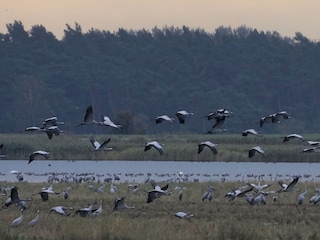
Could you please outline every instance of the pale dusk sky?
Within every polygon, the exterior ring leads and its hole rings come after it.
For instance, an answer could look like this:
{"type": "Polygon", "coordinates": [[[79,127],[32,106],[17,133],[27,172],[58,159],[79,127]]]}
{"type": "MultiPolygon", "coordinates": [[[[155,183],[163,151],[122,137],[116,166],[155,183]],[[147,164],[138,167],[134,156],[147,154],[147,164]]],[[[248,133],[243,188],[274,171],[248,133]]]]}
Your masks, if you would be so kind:
{"type": "Polygon", "coordinates": [[[42,25],[60,40],[67,23],[73,28],[76,21],[81,27],[84,34],[91,28],[114,32],[120,28],[136,30],[144,29],[149,30],[156,26],[160,28],[167,26],[181,27],[184,25],[194,29],[199,27],[210,33],[214,32],[216,28],[220,26],[236,28],[243,25],[251,28],[255,28],[259,31],[276,31],[282,36],[293,37],[296,32],[300,32],[305,36],[312,40],[320,41],[320,0],[89,0],[2,0],[0,6],[0,33],[7,33],[6,24],[11,23],[17,20],[22,22],[26,31],[30,30],[33,25],[42,25]]]}

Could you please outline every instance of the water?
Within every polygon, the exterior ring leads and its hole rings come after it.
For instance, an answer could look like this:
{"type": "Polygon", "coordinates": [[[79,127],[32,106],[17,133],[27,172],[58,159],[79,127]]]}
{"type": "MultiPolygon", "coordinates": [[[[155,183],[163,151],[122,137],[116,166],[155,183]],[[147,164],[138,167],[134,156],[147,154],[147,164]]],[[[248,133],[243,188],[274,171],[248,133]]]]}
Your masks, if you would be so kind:
{"type": "Polygon", "coordinates": [[[96,180],[98,179],[97,174],[104,175],[100,177],[101,182],[106,178],[114,178],[114,174],[119,175],[121,181],[128,181],[143,182],[149,173],[151,179],[158,181],[162,181],[175,180],[179,172],[183,172],[183,177],[188,176],[188,181],[193,181],[196,179],[200,181],[239,181],[258,180],[257,176],[264,175],[263,180],[270,180],[283,179],[295,175],[302,175],[301,181],[318,181],[320,177],[320,163],[271,163],[249,162],[203,162],[147,161],[81,161],[47,160],[35,161],[28,165],[27,160],[22,161],[18,160],[2,160],[0,163],[0,181],[4,181],[17,182],[16,174],[10,173],[13,169],[22,173],[25,181],[32,182],[46,182],[48,178],[48,173],[55,173],[60,178],[64,175],[88,174],[90,176],[95,176],[96,180]]]}

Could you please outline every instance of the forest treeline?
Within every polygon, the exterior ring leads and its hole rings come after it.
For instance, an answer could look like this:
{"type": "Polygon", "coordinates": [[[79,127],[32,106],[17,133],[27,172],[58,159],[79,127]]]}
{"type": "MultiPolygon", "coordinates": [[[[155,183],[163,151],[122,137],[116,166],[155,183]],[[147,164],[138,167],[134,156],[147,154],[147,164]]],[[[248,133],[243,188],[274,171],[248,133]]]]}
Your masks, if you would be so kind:
{"type": "Polygon", "coordinates": [[[0,92],[0,132],[6,133],[23,131],[25,127],[40,124],[46,117],[57,116],[59,120],[65,122],[61,129],[76,133],[91,131],[99,133],[151,134],[163,132],[204,133],[213,125],[213,121],[209,121],[200,117],[220,108],[225,108],[233,112],[233,116],[228,119],[222,127],[235,134],[247,128],[253,128],[266,133],[318,133],[320,118],[319,94],[320,90],[320,42],[310,40],[301,33],[297,32],[294,37],[282,37],[279,33],[259,31],[243,25],[235,29],[221,26],[212,33],[199,29],[169,27],[135,30],[120,29],[115,32],[92,29],[84,33],[79,24],[67,25],[63,37],[60,41],[42,25],[35,25],[28,31],[19,20],[7,25],[7,33],[0,33],[0,92]],[[115,122],[124,126],[123,130],[109,130],[88,126],[74,128],[78,123],[82,122],[86,107],[93,105],[95,119],[99,120],[101,115],[107,115],[115,122]],[[154,120],[156,116],[164,114],[174,117],[174,113],[180,109],[195,113],[183,125],[162,123],[156,125],[154,120]],[[288,111],[292,118],[288,120],[284,120],[279,124],[265,124],[262,129],[258,124],[260,117],[283,110],[288,111]]]}

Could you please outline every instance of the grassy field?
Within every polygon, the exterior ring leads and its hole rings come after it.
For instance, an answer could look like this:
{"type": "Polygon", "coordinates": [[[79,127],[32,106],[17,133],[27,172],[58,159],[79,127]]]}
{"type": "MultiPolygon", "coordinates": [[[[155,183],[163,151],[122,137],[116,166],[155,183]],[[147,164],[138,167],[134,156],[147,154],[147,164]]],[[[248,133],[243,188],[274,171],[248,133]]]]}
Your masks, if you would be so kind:
{"type": "MultiPolygon", "coordinates": [[[[260,137],[252,136],[242,137],[241,134],[237,135],[224,134],[204,135],[102,135],[94,136],[100,143],[110,137],[111,140],[107,147],[113,147],[112,151],[98,152],[94,152],[90,140],[91,135],[76,135],[64,133],[59,136],[54,136],[52,140],[48,139],[45,133],[38,134],[0,134],[0,143],[4,143],[4,153],[7,159],[28,159],[29,154],[36,150],[45,150],[51,153],[50,159],[57,160],[130,160],[195,161],[214,161],[233,162],[237,161],[242,162],[248,161],[267,162],[318,162],[318,153],[302,153],[303,149],[309,147],[305,141],[293,140],[283,143],[283,135],[265,135],[260,137]],[[200,155],[197,152],[199,142],[210,140],[217,145],[218,155],[213,155],[209,149],[205,149],[200,155]],[[164,155],[160,156],[154,148],[147,152],[143,151],[145,143],[151,140],[156,140],[163,144],[164,155]],[[248,149],[258,145],[265,150],[265,156],[257,155],[252,158],[248,159],[248,149]]],[[[316,135],[304,135],[306,140],[319,140],[320,136],[316,135]]]]}
{"type": "MultiPolygon", "coordinates": [[[[50,195],[48,201],[43,202],[38,193],[42,187],[51,185],[47,183],[32,183],[21,182],[15,183],[18,188],[20,198],[33,198],[27,205],[22,224],[17,227],[10,227],[11,221],[20,215],[19,207],[12,205],[8,208],[3,208],[0,214],[0,233],[1,239],[112,239],[230,239],[273,239],[320,239],[320,232],[318,227],[320,219],[320,207],[309,202],[310,197],[314,195],[316,184],[311,182],[300,182],[295,186],[301,190],[288,193],[279,193],[277,202],[273,203],[272,194],[268,195],[266,205],[259,204],[252,206],[247,203],[244,198],[238,198],[231,203],[224,195],[235,187],[239,187],[247,184],[242,182],[217,182],[195,183],[182,183],[185,188],[182,200],[178,200],[178,191],[174,190],[178,183],[169,183],[169,191],[171,195],[161,197],[150,203],[146,203],[147,197],[146,191],[151,190],[150,183],[140,184],[138,194],[133,194],[127,183],[116,184],[118,191],[112,195],[109,191],[111,183],[107,183],[103,193],[95,192],[83,183],[79,184],[53,183],[54,190],[60,192],[71,186],[69,199],[65,200],[59,195],[50,195]],[[82,217],[74,214],[76,210],[87,206],[94,201],[99,202],[104,201],[102,216],[94,217],[82,217]],[[124,196],[127,205],[137,207],[133,209],[127,209],[119,211],[113,211],[113,203],[116,198],[124,196]],[[71,216],[61,216],[54,213],[49,213],[50,208],[59,205],[75,208],[70,211],[71,216]],[[212,202],[202,202],[201,197],[206,190],[208,185],[214,186],[213,198],[212,202]],[[296,206],[296,197],[307,188],[308,192],[305,200],[301,206],[296,206]],[[195,215],[189,219],[180,219],[174,216],[174,212],[182,211],[195,215]],[[40,222],[34,227],[29,226],[29,221],[34,218],[38,208],[40,212],[40,222]]],[[[266,190],[277,190],[281,187],[275,182],[266,190]]],[[[97,187],[102,185],[97,183],[89,183],[97,187]]],[[[7,197],[2,197],[3,204],[7,197]]],[[[14,183],[5,183],[10,186],[14,183]]],[[[166,183],[158,183],[162,186],[166,183]]]]}
{"type": "MultiPolygon", "coordinates": [[[[318,224],[320,220],[320,207],[309,202],[310,197],[314,195],[317,183],[305,181],[297,184],[298,191],[278,194],[278,201],[274,204],[271,199],[273,194],[267,195],[267,205],[249,205],[242,197],[230,203],[224,195],[235,187],[244,186],[246,182],[186,182],[182,183],[185,188],[183,199],[178,201],[178,192],[173,189],[179,183],[169,183],[170,194],[147,204],[147,191],[151,190],[151,183],[141,184],[138,194],[133,194],[127,183],[116,183],[118,190],[114,195],[109,192],[110,183],[105,184],[104,193],[99,193],[87,187],[90,184],[98,188],[102,183],[54,183],[54,191],[61,192],[68,187],[72,187],[69,199],[65,200],[59,195],[50,195],[49,200],[43,202],[38,193],[43,186],[49,187],[50,183],[35,183],[19,182],[11,183],[3,182],[2,186],[17,186],[20,198],[33,198],[27,202],[27,208],[24,213],[24,222],[16,228],[10,226],[11,222],[20,215],[20,208],[13,205],[8,208],[3,207],[0,216],[0,239],[161,239],[283,239],[320,239],[318,224]],[[104,200],[104,210],[102,216],[85,218],[75,215],[75,210],[85,207],[94,201],[98,202],[104,200]],[[137,208],[118,211],[113,211],[113,203],[116,198],[124,196],[127,204],[137,208]],[[51,208],[59,205],[74,207],[70,216],[62,216],[48,212],[51,208]],[[201,197],[209,184],[215,188],[212,202],[202,202],[201,197]],[[302,206],[297,206],[296,201],[297,196],[308,188],[308,193],[302,206]],[[34,218],[37,210],[40,210],[40,222],[34,228],[28,225],[29,221],[34,218]],[[183,211],[195,215],[189,219],[179,219],[173,215],[179,211],[183,211]]],[[[112,147],[114,151],[102,152],[94,152],[89,139],[91,135],[75,135],[64,133],[49,140],[45,134],[0,134],[0,143],[4,144],[5,159],[27,159],[30,153],[39,149],[49,151],[52,160],[134,160],[214,161],[237,162],[251,161],[266,162],[318,162],[318,153],[301,153],[304,148],[309,147],[306,142],[296,140],[282,143],[282,135],[265,135],[261,137],[234,135],[156,135],[152,136],[136,135],[118,135],[94,136],[99,142],[111,137],[108,147],[112,147]],[[154,148],[147,152],[143,151],[145,143],[151,140],[157,140],[164,145],[164,155],[160,156],[154,148]],[[214,156],[209,149],[205,149],[201,154],[197,153],[198,143],[208,140],[217,144],[218,154],[214,156]],[[248,150],[252,147],[258,145],[265,149],[265,155],[257,155],[252,158],[248,158],[248,150]]],[[[279,190],[280,186],[277,182],[267,182],[272,184],[268,190],[279,190]]],[[[304,136],[306,140],[319,140],[319,135],[304,136]]],[[[3,195],[1,198],[3,206],[7,197],[3,195]]]]}

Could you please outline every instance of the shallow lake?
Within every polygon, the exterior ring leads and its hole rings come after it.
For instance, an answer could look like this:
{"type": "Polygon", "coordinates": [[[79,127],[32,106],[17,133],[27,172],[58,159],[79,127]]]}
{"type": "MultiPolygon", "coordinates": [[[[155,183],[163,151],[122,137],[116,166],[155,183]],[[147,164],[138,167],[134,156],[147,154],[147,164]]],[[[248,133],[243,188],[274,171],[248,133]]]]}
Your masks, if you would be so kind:
{"type": "Polygon", "coordinates": [[[14,170],[21,172],[25,181],[32,182],[47,182],[49,173],[55,173],[58,178],[67,175],[82,175],[95,176],[95,181],[99,178],[102,182],[106,178],[110,178],[114,179],[114,174],[119,176],[121,182],[128,181],[143,182],[149,174],[150,178],[159,181],[175,181],[179,172],[183,173],[179,177],[192,181],[250,181],[259,180],[258,176],[263,176],[262,180],[273,181],[279,179],[284,179],[294,175],[302,175],[301,181],[314,181],[318,182],[320,177],[320,163],[278,163],[244,162],[192,162],[170,161],[82,161],[47,160],[35,161],[30,164],[25,160],[2,160],[0,163],[0,181],[7,181],[14,182],[18,181],[15,174],[10,173],[14,170]],[[97,178],[97,174],[103,175],[97,178]]]}

